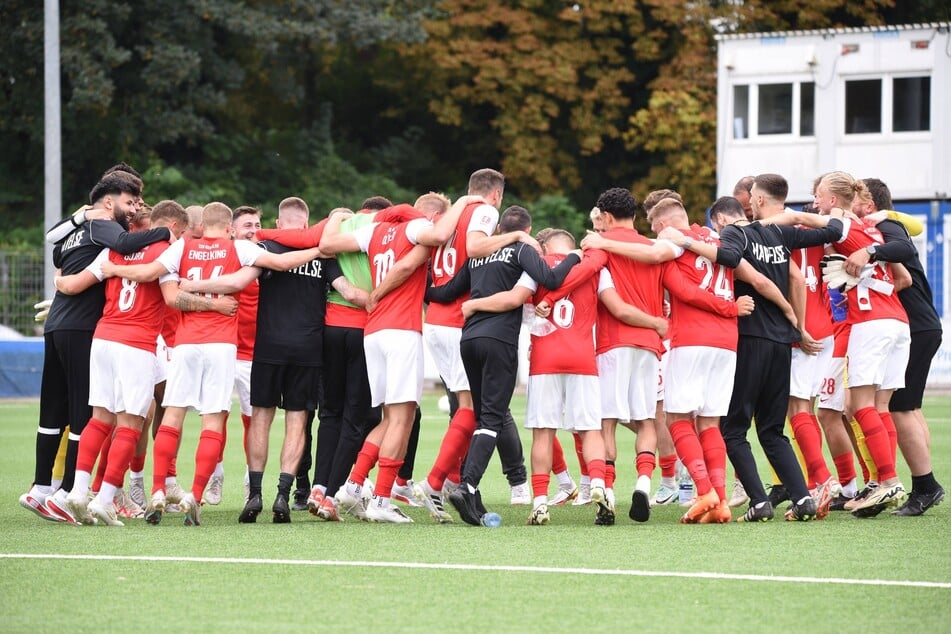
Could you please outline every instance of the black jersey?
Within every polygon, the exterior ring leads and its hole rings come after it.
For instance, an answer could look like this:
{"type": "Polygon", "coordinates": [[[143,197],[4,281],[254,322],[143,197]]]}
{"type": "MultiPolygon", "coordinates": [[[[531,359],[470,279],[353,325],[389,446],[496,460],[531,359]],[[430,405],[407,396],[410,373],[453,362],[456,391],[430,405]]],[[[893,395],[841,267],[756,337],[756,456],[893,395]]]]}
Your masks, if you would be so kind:
{"type": "MultiPolygon", "coordinates": [[[[581,261],[577,254],[570,254],[553,270],[531,246],[517,241],[500,249],[488,256],[480,258],[469,258],[465,265],[449,283],[436,287],[428,287],[426,300],[446,304],[470,289],[472,298],[487,297],[503,291],[512,290],[524,271],[539,284],[549,289],[556,289],[562,284],[570,269],[581,261]]],[[[466,320],[462,330],[461,341],[482,337],[492,338],[513,345],[517,345],[521,323],[522,307],[501,313],[477,312],[466,320]]]]}
{"type": "Polygon", "coordinates": [[[935,307],[931,288],[926,276],[917,251],[903,225],[893,220],[885,220],[876,226],[882,235],[886,244],[877,247],[874,259],[887,262],[902,263],[912,276],[912,285],[897,294],[908,316],[910,333],[935,330],[942,331],[941,321],[935,307]]]}
{"type": "MultiPolygon", "coordinates": [[[[76,228],[54,247],[54,265],[67,275],[81,272],[96,258],[103,248],[109,248],[121,254],[131,254],[154,242],[169,240],[171,234],[167,228],[157,228],[146,231],[129,233],[117,221],[101,220],[91,220],[76,228]]],[[[43,331],[49,333],[58,330],[95,330],[98,321],[101,316],[105,301],[104,284],[95,284],[84,292],[74,295],[56,293],[43,331]]]]}
{"type": "MultiPolygon", "coordinates": [[[[257,315],[257,325],[253,360],[271,364],[284,365],[288,364],[317,367],[322,365],[322,344],[328,288],[334,280],[342,275],[335,259],[315,259],[287,272],[265,271],[260,278],[260,290],[257,315]]],[[[258,245],[271,253],[283,253],[294,249],[272,241],[265,241],[258,245]]]]}
{"type": "MultiPolygon", "coordinates": [[[[735,268],[743,258],[776,285],[785,297],[789,297],[789,255],[791,250],[834,242],[842,236],[843,223],[834,217],[824,229],[805,229],[773,225],[765,226],[757,222],[742,225],[728,225],[720,234],[721,242],[717,257],[718,263],[735,268]]],[[[780,308],[759,294],[751,285],[737,279],[734,283],[734,296],[750,295],[754,300],[756,308],[750,315],[738,319],[739,335],[759,337],[781,343],[792,343],[800,341],[801,335],[786,318],[780,308]]]]}

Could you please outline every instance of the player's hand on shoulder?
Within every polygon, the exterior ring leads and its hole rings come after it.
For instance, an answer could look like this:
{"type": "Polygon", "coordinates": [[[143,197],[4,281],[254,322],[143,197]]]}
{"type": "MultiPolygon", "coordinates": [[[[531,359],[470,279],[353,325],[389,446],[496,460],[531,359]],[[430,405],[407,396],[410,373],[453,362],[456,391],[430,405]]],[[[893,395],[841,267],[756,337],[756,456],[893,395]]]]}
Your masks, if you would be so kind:
{"type": "Polygon", "coordinates": [[[685,239],[684,234],[679,230],[673,227],[667,227],[660,232],[657,236],[658,239],[667,240],[672,242],[678,246],[683,246],[685,239]]]}
{"type": "Polygon", "coordinates": [[[583,250],[604,248],[605,240],[600,233],[589,230],[587,230],[585,238],[583,238],[580,245],[583,250]]]}
{"type": "Polygon", "coordinates": [[[744,295],[737,298],[736,301],[738,316],[746,316],[752,313],[755,307],[755,303],[752,297],[747,295],[744,295]]]}
{"type": "Polygon", "coordinates": [[[527,233],[520,231],[518,241],[531,246],[534,250],[540,254],[542,253],[542,248],[539,242],[533,237],[527,233]]]}

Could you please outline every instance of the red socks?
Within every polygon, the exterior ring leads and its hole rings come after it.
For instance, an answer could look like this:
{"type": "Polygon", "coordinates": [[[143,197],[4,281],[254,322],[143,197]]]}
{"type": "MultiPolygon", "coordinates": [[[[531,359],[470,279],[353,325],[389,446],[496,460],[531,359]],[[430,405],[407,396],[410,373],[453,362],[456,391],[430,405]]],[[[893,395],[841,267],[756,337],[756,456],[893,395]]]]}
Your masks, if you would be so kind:
{"type": "Polygon", "coordinates": [[[800,412],[790,419],[792,430],[806,463],[809,479],[819,484],[825,483],[831,476],[822,453],[822,437],[817,418],[812,414],[805,412],[800,412]]]}
{"type": "Polygon", "coordinates": [[[836,469],[839,484],[846,485],[856,478],[856,474],[852,452],[847,452],[833,457],[833,461],[836,469]]]}
{"type": "Polygon", "coordinates": [[[105,474],[108,467],[108,462],[109,451],[114,438],[115,427],[111,427],[111,431],[105,439],[99,453],[99,459],[96,471],[95,477],[92,483],[91,490],[99,492],[105,474]]]}
{"type": "Polygon", "coordinates": [[[387,499],[391,496],[393,484],[404,461],[385,457],[379,457],[379,467],[374,491],[374,495],[387,499]]]}
{"type": "Polygon", "coordinates": [[[564,451],[556,435],[553,439],[552,466],[551,472],[557,474],[568,470],[564,455],[564,451]]]}
{"type": "Polygon", "coordinates": [[[575,448],[576,453],[580,468],[580,472],[582,476],[588,475],[593,478],[589,472],[589,468],[585,461],[582,450],[583,446],[581,435],[577,433],[573,433],[575,448]]]}
{"type": "Polygon", "coordinates": [[[587,463],[587,473],[591,480],[598,479],[606,480],[606,461],[598,458],[587,463]]]}
{"type": "Polygon", "coordinates": [[[153,443],[153,480],[152,493],[165,489],[165,481],[168,476],[177,452],[180,431],[170,426],[161,425],[158,430],[153,443]]]}
{"type": "Polygon", "coordinates": [[[879,414],[874,407],[865,407],[855,413],[855,417],[859,424],[865,437],[867,448],[878,471],[879,481],[885,481],[896,477],[895,464],[891,457],[892,453],[890,442],[886,428],[879,414]]]}
{"type": "Polygon", "coordinates": [[[534,497],[545,496],[547,497],[550,480],[550,475],[546,473],[544,474],[532,474],[531,476],[532,488],[534,497]]]}
{"type": "Polygon", "coordinates": [[[144,470],[145,463],[146,459],[146,453],[144,452],[140,454],[135,454],[132,458],[130,462],[130,471],[136,472],[140,472],[144,470]]]}
{"type": "Polygon", "coordinates": [[[441,490],[447,476],[458,473],[462,460],[466,453],[477,423],[473,409],[465,408],[459,408],[454,415],[444,436],[436,459],[427,479],[430,486],[435,492],[441,490]]]}
{"type": "MultiPolygon", "coordinates": [[[[612,489],[615,482],[616,476],[616,470],[614,461],[605,460],[605,474],[604,479],[606,488],[612,489]]],[[[591,470],[590,465],[589,466],[589,475],[591,470]]]]}
{"type": "Polygon", "coordinates": [[[244,451],[246,458],[246,465],[248,462],[248,434],[251,423],[251,416],[249,415],[242,414],[241,417],[243,428],[243,445],[244,451]]]}
{"type": "Polygon", "coordinates": [[[720,429],[716,427],[710,427],[699,433],[699,441],[702,449],[703,457],[711,484],[721,500],[727,500],[725,488],[726,447],[720,429]]]}
{"type": "Polygon", "coordinates": [[[107,462],[108,466],[104,475],[103,481],[117,488],[122,488],[127,466],[132,460],[141,431],[126,427],[119,427],[116,431],[109,453],[107,462]]]}
{"type": "Polygon", "coordinates": [[[379,446],[367,441],[366,441],[359,452],[354,466],[349,477],[350,480],[362,486],[363,482],[367,479],[369,472],[377,462],[380,450],[379,446]]]}
{"type": "Polygon", "coordinates": [[[203,430],[200,435],[198,446],[196,452],[196,461],[195,472],[191,491],[196,501],[200,503],[207,483],[215,469],[224,439],[223,434],[210,430],[203,430]]]}
{"type": "Polygon", "coordinates": [[[661,476],[665,478],[674,478],[676,475],[676,465],[677,455],[675,454],[660,456],[658,460],[661,471],[661,476]]]}
{"type": "Polygon", "coordinates": [[[897,429],[894,423],[891,413],[886,411],[887,412],[878,412],[881,418],[889,439],[891,451],[892,464],[897,464],[897,450],[898,438],[897,429]]]}
{"type": "Polygon", "coordinates": [[[113,426],[94,418],[90,418],[80,436],[76,464],[76,470],[91,473],[95,464],[101,448],[107,439],[111,438],[114,428],[113,426]]]}
{"type": "Polygon", "coordinates": [[[670,425],[669,429],[679,457],[687,469],[695,483],[697,496],[702,496],[708,493],[713,487],[704,460],[702,448],[696,430],[692,421],[680,420],[670,425]]]}
{"type": "Polygon", "coordinates": [[[643,476],[651,477],[652,473],[656,466],[656,458],[654,452],[637,452],[635,462],[636,470],[638,477],[643,476]]]}
{"type": "Polygon", "coordinates": [[[222,428],[221,435],[222,439],[221,442],[221,448],[220,453],[217,460],[217,463],[222,463],[224,460],[224,449],[226,444],[227,438],[227,427],[228,419],[230,414],[226,413],[225,419],[222,428]]]}

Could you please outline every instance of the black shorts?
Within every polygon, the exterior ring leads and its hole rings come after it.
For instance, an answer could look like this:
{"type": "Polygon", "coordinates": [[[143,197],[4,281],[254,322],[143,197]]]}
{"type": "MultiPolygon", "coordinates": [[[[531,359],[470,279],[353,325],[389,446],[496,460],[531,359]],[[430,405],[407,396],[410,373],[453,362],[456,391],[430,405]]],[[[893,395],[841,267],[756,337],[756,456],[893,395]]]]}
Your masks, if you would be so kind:
{"type": "Polygon", "coordinates": [[[250,401],[252,406],[269,408],[279,407],[287,411],[307,411],[316,409],[320,397],[321,375],[321,368],[317,366],[283,365],[254,361],[251,370],[250,401]]]}
{"type": "Polygon", "coordinates": [[[58,330],[44,335],[45,344],[40,403],[39,427],[50,430],[55,429],[63,430],[69,424],[71,434],[81,434],[91,415],[92,409],[89,405],[90,355],[93,331],[58,330]]]}
{"type": "Polygon", "coordinates": [[[905,387],[895,392],[892,396],[889,405],[889,412],[900,412],[911,411],[921,408],[925,387],[933,358],[940,347],[942,339],[942,330],[929,330],[911,334],[909,359],[905,374],[905,387]]]}

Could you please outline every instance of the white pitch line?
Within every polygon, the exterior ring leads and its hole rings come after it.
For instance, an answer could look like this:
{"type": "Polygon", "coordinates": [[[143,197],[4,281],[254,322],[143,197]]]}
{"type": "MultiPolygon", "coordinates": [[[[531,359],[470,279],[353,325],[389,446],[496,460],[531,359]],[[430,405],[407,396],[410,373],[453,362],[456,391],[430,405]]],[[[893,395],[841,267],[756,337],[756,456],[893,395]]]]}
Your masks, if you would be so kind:
{"type": "Polygon", "coordinates": [[[130,556],[61,554],[0,553],[0,559],[37,559],[103,561],[123,561],[270,565],[342,567],[389,568],[463,571],[596,575],[640,577],[657,577],[764,582],[855,585],[951,589],[951,583],[924,581],[781,576],[703,572],[652,571],[646,570],[573,568],[524,566],[372,561],[298,560],[282,559],[201,557],[145,556],[130,556]]]}

